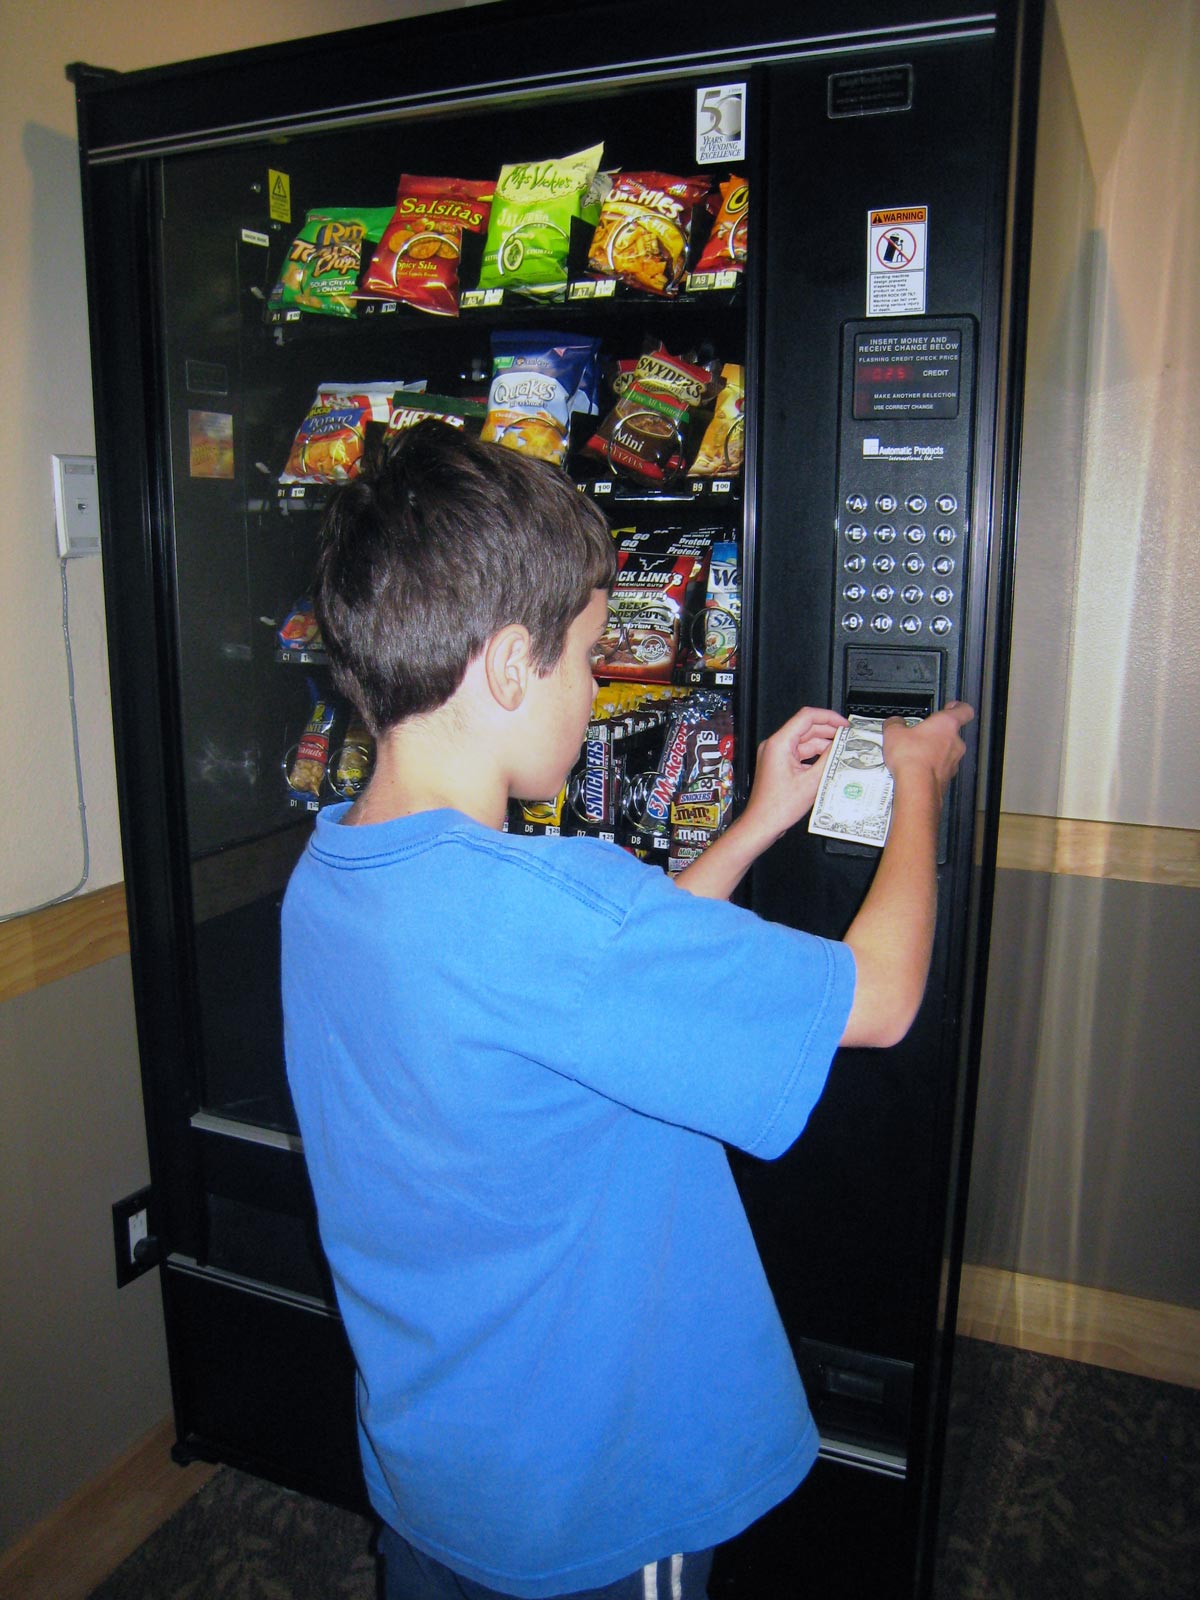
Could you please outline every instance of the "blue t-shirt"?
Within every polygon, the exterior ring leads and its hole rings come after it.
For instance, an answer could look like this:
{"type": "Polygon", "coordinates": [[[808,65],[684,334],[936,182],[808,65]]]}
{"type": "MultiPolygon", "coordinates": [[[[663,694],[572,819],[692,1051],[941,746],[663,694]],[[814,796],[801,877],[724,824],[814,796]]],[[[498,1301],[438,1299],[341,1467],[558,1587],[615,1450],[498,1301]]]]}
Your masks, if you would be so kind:
{"type": "Polygon", "coordinates": [[[511,837],[444,810],[368,826],[342,826],[339,807],[323,811],[287,891],[283,914],[283,988],[288,1072],[339,1305],[359,1368],[360,1433],[366,1481],[375,1510],[412,1543],[460,1573],[505,1593],[534,1598],[609,1583],[655,1559],[729,1539],[793,1490],[812,1464],[818,1439],[721,1142],[770,1159],[794,1142],[819,1094],[853,1000],[854,968],[849,948],[769,923],[736,906],[692,896],[614,846],[591,840],[511,837]]]}

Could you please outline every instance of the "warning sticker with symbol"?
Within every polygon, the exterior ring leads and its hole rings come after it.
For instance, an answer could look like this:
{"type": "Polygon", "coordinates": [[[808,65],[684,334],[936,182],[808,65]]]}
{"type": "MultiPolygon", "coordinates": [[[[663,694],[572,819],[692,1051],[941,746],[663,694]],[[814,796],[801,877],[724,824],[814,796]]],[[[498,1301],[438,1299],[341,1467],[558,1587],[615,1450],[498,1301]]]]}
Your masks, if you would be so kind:
{"type": "Polygon", "coordinates": [[[926,283],[928,208],[924,205],[873,209],[868,212],[867,316],[891,316],[923,313],[926,305],[926,283]]]}
{"type": "Polygon", "coordinates": [[[288,224],[291,219],[290,175],[269,168],[268,173],[269,212],[271,220],[288,224]]]}

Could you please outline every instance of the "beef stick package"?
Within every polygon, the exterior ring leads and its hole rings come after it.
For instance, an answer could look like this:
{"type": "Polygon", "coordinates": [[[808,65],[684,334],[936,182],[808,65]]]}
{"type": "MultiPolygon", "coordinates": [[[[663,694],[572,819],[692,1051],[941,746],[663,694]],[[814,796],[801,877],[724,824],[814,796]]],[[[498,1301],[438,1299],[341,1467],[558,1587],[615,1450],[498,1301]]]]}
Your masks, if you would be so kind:
{"type": "Polygon", "coordinates": [[[593,656],[593,672],[600,678],[616,678],[645,683],[669,683],[691,636],[693,617],[702,603],[711,537],[676,529],[626,533],[618,540],[618,569],[610,598],[607,623],[593,656]]]}

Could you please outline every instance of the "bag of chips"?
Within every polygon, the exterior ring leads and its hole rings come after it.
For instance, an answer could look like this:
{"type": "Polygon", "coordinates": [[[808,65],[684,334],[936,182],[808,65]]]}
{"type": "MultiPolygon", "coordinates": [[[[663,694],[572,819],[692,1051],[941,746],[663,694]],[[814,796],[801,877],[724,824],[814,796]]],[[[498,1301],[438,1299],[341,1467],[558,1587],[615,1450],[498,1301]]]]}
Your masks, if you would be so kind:
{"type": "Polygon", "coordinates": [[[703,663],[706,668],[718,671],[730,671],[737,667],[741,611],[738,545],[734,542],[721,540],[713,543],[703,621],[703,663]]]}
{"type": "Polygon", "coordinates": [[[292,244],[278,280],[267,299],[268,314],[296,311],[350,317],[356,314],[354,299],[362,266],[364,241],[373,244],[381,238],[392,214],[391,208],[328,208],[308,212],[303,227],[292,244]]]}
{"type": "Polygon", "coordinates": [[[392,411],[393,396],[398,386],[395,382],[349,386],[322,385],[295,436],[284,471],[280,476],[280,483],[336,483],[346,481],[357,474],[363,455],[367,424],[371,422],[387,423],[392,411]]]}
{"type": "Polygon", "coordinates": [[[312,598],[305,596],[297,600],[277,632],[278,647],[285,652],[305,654],[324,651],[324,642],[316,616],[312,598]]]}
{"type": "Polygon", "coordinates": [[[615,407],[585,445],[586,452],[607,462],[614,471],[644,481],[661,484],[682,472],[686,464],[688,433],[695,410],[711,396],[714,381],[711,369],[669,354],[662,346],[639,357],[631,375],[619,375],[620,396],[615,407]]]}
{"type": "Polygon", "coordinates": [[[739,364],[724,364],[721,370],[722,386],[717,396],[712,417],[705,431],[700,449],[689,470],[691,477],[734,476],[740,472],[743,464],[745,439],[744,404],[744,370],[739,364]]]}
{"type": "Polygon", "coordinates": [[[720,186],[721,203],[712,230],[697,260],[695,271],[701,273],[732,270],[741,271],[746,264],[748,245],[748,181],[734,174],[720,186]]]}
{"type": "Polygon", "coordinates": [[[285,762],[286,783],[292,802],[303,801],[309,809],[314,809],[329,762],[331,732],[338,713],[337,701],[322,694],[310,680],[311,707],[308,720],[300,740],[285,762]]]}
{"type": "Polygon", "coordinates": [[[585,200],[596,177],[604,148],[601,144],[559,159],[503,165],[496,183],[478,287],[514,290],[527,295],[560,297],[565,290],[572,219],[581,217],[585,200]]]}
{"type": "Polygon", "coordinates": [[[327,782],[329,787],[340,799],[353,800],[363,791],[369,779],[374,759],[375,746],[358,712],[353,711],[341,746],[328,764],[327,782]]]}
{"type": "Polygon", "coordinates": [[[401,301],[435,314],[458,315],[459,269],[463,231],[481,232],[486,229],[494,186],[492,182],[404,175],[399,182],[395,209],[387,224],[363,280],[362,294],[401,301]]]}
{"type": "Polygon", "coordinates": [[[423,394],[413,395],[398,393],[394,397],[384,436],[385,441],[426,419],[433,418],[456,428],[470,428],[478,432],[486,417],[487,407],[483,402],[447,396],[423,394]]]}
{"type": "Polygon", "coordinates": [[[560,466],[567,456],[570,416],[580,403],[581,387],[595,364],[599,340],[562,333],[499,331],[492,334],[493,372],[482,438],[560,466]]]}
{"type": "Polygon", "coordinates": [[[695,206],[708,194],[711,186],[707,177],[682,178],[655,172],[619,173],[603,205],[588,255],[588,270],[597,275],[615,278],[632,287],[668,296],[676,294],[687,267],[695,206]]]}

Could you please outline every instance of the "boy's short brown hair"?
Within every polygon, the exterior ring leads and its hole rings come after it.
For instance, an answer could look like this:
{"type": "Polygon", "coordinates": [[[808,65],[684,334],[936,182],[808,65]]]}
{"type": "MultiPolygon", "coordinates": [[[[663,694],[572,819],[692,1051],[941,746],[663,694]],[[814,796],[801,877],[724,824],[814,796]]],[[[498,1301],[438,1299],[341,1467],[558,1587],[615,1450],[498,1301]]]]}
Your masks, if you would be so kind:
{"type": "Polygon", "coordinates": [[[429,419],[398,435],[379,458],[338,491],[327,512],[317,573],[316,608],[337,688],[355,703],[374,736],[411,716],[435,710],[456,692],[471,661],[499,629],[515,621],[529,629],[537,672],[552,670],[561,656],[568,628],[598,589],[610,589],[616,567],[612,536],[603,514],[560,470],[429,419]]]}

